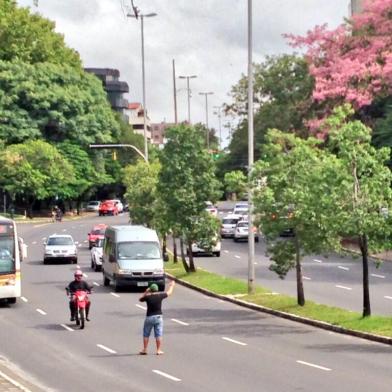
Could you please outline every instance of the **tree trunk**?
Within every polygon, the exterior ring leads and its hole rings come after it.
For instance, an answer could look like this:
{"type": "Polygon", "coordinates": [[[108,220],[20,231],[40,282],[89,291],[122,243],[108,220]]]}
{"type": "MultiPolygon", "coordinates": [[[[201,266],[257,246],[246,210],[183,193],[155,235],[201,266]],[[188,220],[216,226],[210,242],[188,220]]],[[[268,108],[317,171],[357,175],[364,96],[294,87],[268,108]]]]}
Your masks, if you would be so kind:
{"type": "Polygon", "coordinates": [[[164,234],[162,240],[162,252],[164,256],[167,252],[167,243],[166,238],[167,240],[166,234],[164,234]]]}
{"type": "Polygon", "coordinates": [[[366,234],[359,237],[359,245],[361,252],[362,256],[363,276],[363,317],[367,317],[371,315],[370,297],[369,288],[369,278],[368,255],[368,243],[366,234]]]}
{"type": "Polygon", "coordinates": [[[304,289],[303,285],[302,272],[301,265],[300,246],[299,241],[297,235],[295,235],[294,239],[295,243],[296,255],[296,269],[297,291],[297,301],[298,305],[303,306],[305,305],[304,289]]]}
{"type": "Polygon", "coordinates": [[[177,263],[178,262],[177,251],[177,244],[176,239],[173,235],[173,263],[177,263]]]}
{"type": "Polygon", "coordinates": [[[187,273],[189,272],[189,267],[186,260],[184,250],[184,245],[183,240],[184,239],[180,238],[180,249],[181,257],[184,268],[187,273]]]}
{"type": "Polygon", "coordinates": [[[189,264],[190,273],[191,272],[196,272],[192,250],[192,243],[190,240],[187,245],[188,245],[189,264]]]}

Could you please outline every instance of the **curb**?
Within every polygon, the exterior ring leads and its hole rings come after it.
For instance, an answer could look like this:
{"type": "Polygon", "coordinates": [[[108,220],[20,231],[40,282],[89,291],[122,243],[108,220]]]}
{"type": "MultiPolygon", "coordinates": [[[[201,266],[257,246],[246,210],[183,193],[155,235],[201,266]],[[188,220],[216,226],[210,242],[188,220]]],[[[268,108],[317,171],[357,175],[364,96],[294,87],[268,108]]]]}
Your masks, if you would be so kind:
{"type": "Polygon", "coordinates": [[[282,318],[319,328],[342,334],[349,335],[368,340],[389,345],[392,345],[392,338],[359,331],[351,330],[325,322],[306,318],[288,313],[279,311],[269,308],[224,295],[217,294],[206,289],[199,287],[177,278],[169,273],[165,272],[167,276],[178,283],[186,287],[194,290],[206,295],[226,301],[252,310],[273,315],[282,318]]]}

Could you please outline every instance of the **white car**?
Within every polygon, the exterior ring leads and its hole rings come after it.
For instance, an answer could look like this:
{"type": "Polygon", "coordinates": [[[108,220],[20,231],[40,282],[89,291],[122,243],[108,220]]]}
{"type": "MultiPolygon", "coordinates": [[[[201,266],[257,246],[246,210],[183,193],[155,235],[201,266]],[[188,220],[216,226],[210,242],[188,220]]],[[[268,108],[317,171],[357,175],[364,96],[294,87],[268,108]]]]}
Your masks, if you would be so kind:
{"type": "Polygon", "coordinates": [[[220,233],[222,238],[229,237],[233,237],[237,223],[242,219],[242,215],[238,215],[230,214],[224,217],[223,218],[221,224],[221,229],[220,233]]]}
{"type": "Polygon", "coordinates": [[[86,210],[86,211],[95,212],[96,212],[100,209],[99,208],[101,202],[99,201],[90,201],[87,203],[86,210]]]}
{"type": "MultiPolygon", "coordinates": [[[[244,220],[242,220],[238,222],[234,232],[234,236],[233,238],[235,242],[237,242],[241,240],[248,240],[248,236],[249,230],[248,225],[249,227],[248,221],[244,220]]],[[[259,242],[259,234],[256,228],[254,228],[254,237],[256,242],[259,242]]]]}
{"type": "Polygon", "coordinates": [[[98,239],[95,243],[91,249],[91,268],[95,270],[96,271],[101,271],[102,269],[102,262],[103,248],[103,244],[104,240],[102,239],[98,239]]]}
{"type": "Polygon", "coordinates": [[[112,200],[117,206],[117,208],[119,213],[123,213],[124,209],[123,203],[118,199],[114,199],[112,200]]]}
{"type": "Polygon", "coordinates": [[[221,242],[219,238],[211,250],[207,250],[201,247],[200,246],[199,244],[195,243],[192,244],[192,255],[201,254],[206,254],[204,255],[210,254],[220,257],[221,249],[221,242]]]}
{"type": "Polygon", "coordinates": [[[248,205],[239,205],[234,208],[233,213],[235,215],[239,215],[244,216],[248,215],[249,211],[249,209],[248,205]]]}
{"type": "Polygon", "coordinates": [[[76,265],[78,256],[77,255],[77,248],[75,243],[71,235],[63,234],[54,234],[49,236],[45,244],[44,253],[43,263],[46,264],[50,262],[60,262],[68,261],[76,265]]]}

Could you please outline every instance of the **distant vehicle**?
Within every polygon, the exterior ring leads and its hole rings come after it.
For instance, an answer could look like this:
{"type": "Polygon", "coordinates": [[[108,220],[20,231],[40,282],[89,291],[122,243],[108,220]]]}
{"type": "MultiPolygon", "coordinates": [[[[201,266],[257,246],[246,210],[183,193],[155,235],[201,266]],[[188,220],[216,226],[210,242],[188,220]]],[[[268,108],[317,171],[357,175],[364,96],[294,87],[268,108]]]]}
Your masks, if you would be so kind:
{"type": "Polygon", "coordinates": [[[102,269],[104,286],[108,286],[112,282],[116,291],[124,286],[141,287],[147,288],[150,283],[156,283],[159,287],[160,291],[163,291],[165,286],[165,276],[163,262],[167,256],[162,256],[159,239],[156,231],[143,226],[131,225],[114,225],[107,228],[105,232],[105,236],[102,263],[102,269]]]}
{"type": "Polygon", "coordinates": [[[118,199],[114,199],[112,200],[116,205],[119,213],[122,213],[124,211],[124,207],[122,202],[118,199]]]}
{"type": "MultiPolygon", "coordinates": [[[[234,234],[233,241],[237,242],[241,240],[248,240],[249,229],[248,226],[249,226],[248,221],[244,220],[242,220],[237,223],[234,234]]],[[[259,234],[256,227],[253,228],[254,233],[254,237],[256,242],[259,242],[259,234]]]]}
{"type": "Polygon", "coordinates": [[[242,204],[244,205],[237,204],[239,205],[236,205],[233,211],[233,214],[238,215],[239,215],[243,216],[248,215],[249,210],[249,206],[246,204],[247,205],[242,204]]]}
{"type": "Polygon", "coordinates": [[[98,239],[95,243],[91,249],[91,268],[95,270],[96,271],[101,271],[102,269],[102,265],[103,245],[104,239],[98,239]]]}
{"type": "Polygon", "coordinates": [[[205,249],[201,244],[195,243],[192,244],[192,255],[214,255],[218,257],[220,257],[221,249],[221,242],[219,238],[218,238],[213,246],[210,250],[205,249]]]}
{"type": "Polygon", "coordinates": [[[71,235],[61,234],[55,234],[48,237],[47,242],[45,243],[43,264],[46,264],[50,262],[67,261],[76,265],[77,261],[77,248],[71,235]]]}
{"type": "Polygon", "coordinates": [[[222,238],[229,237],[233,237],[237,223],[242,219],[242,215],[228,214],[230,215],[224,216],[222,220],[220,233],[222,238]]]}
{"type": "Polygon", "coordinates": [[[88,234],[88,238],[89,248],[90,250],[95,244],[98,239],[102,239],[104,238],[104,234],[107,226],[106,224],[97,224],[99,225],[94,225],[92,229],[88,234]]]}
{"type": "Polygon", "coordinates": [[[87,203],[86,210],[86,211],[93,212],[97,212],[99,209],[101,202],[99,201],[90,201],[87,203]]]}
{"type": "Polygon", "coordinates": [[[106,200],[102,202],[101,203],[98,212],[99,212],[99,216],[110,215],[118,215],[118,213],[119,213],[117,204],[112,200],[106,200]]]}
{"type": "Polygon", "coordinates": [[[16,225],[13,220],[0,216],[0,297],[1,300],[5,300],[10,304],[14,304],[21,295],[21,275],[20,273],[22,260],[27,257],[27,247],[21,238],[18,238],[16,225]]]}
{"type": "Polygon", "coordinates": [[[208,201],[206,203],[206,211],[210,213],[211,215],[216,216],[218,215],[218,210],[216,206],[214,206],[212,202],[208,201]]]}

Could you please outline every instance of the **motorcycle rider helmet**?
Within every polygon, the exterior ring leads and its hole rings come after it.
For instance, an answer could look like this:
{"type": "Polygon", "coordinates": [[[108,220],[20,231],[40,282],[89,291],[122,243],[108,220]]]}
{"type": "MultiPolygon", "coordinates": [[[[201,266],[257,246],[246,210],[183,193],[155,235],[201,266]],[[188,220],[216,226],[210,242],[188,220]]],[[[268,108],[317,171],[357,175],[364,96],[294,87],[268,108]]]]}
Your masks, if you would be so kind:
{"type": "Polygon", "coordinates": [[[79,277],[83,277],[83,274],[81,270],[76,270],[74,274],[75,279],[76,278],[79,277]]]}

